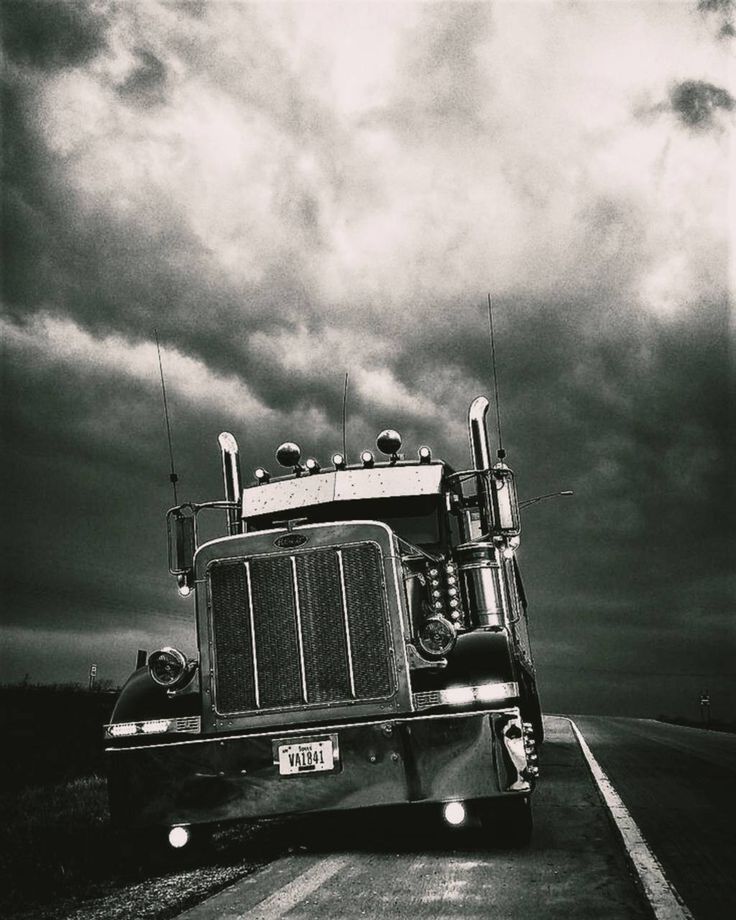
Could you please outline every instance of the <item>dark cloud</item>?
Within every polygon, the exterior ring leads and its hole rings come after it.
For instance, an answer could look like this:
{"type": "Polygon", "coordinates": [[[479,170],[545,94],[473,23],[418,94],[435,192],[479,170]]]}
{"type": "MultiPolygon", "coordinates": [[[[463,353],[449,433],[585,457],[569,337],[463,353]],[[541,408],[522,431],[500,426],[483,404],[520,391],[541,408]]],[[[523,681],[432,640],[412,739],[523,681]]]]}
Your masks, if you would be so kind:
{"type": "Polygon", "coordinates": [[[119,88],[119,93],[124,97],[145,105],[160,103],[164,100],[167,80],[167,72],[165,64],[151,51],[144,49],[136,49],[136,66],[119,88]]]}
{"type": "Polygon", "coordinates": [[[95,12],[84,0],[5,0],[0,7],[0,23],[2,27],[3,45],[10,59],[19,64],[28,64],[35,68],[50,70],[84,64],[98,54],[106,45],[104,16],[95,12]]]}
{"type": "MultiPolygon", "coordinates": [[[[350,370],[349,449],[354,456],[385,426],[401,429],[408,455],[422,442],[459,468],[468,464],[465,417],[471,397],[491,389],[485,291],[494,293],[505,446],[523,498],[571,487],[576,497],[532,506],[526,514],[522,552],[540,665],[551,705],[606,707],[618,672],[685,672],[689,653],[700,670],[722,659],[730,607],[729,431],[726,266],[709,202],[721,196],[720,180],[710,160],[706,177],[689,131],[670,138],[663,119],[622,125],[632,95],[607,70],[599,131],[568,117],[582,64],[551,53],[558,85],[536,109],[538,81],[507,83],[517,94],[507,103],[492,77],[510,66],[495,32],[516,7],[483,4],[397,5],[395,78],[378,88],[385,34],[372,47],[337,28],[328,50],[315,39],[311,16],[271,14],[272,5],[221,4],[217,8],[153,4],[112,6],[116,40],[90,67],[84,67],[105,45],[79,4],[63,7],[98,39],[61,54],[52,43],[32,57],[11,14],[14,63],[4,85],[3,231],[9,257],[4,281],[3,478],[4,599],[18,670],[34,648],[25,631],[58,637],[67,667],[75,660],[68,638],[76,628],[96,651],[102,635],[124,644],[115,678],[122,677],[138,642],[167,641],[170,628],[193,649],[192,609],[177,598],[166,573],[163,515],[171,500],[153,328],[161,335],[182,498],[213,499],[221,492],[216,436],[227,428],[239,438],[246,480],[258,463],[273,467],[276,444],[290,438],[324,461],[339,446],[343,372],[350,370]],[[352,97],[339,80],[344,41],[377,64],[352,97]]],[[[670,104],[687,127],[706,128],[733,103],[713,83],[684,82],[680,73],[670,104]]],[[[540,53],[537,32],[548,35],[536,13],[516,30],[540,53]]],[[[645,81],[647,98],[674,77],[668,72],[645,81]]],[[[636,712],[634,690],[617,698],[636,712]]],[[[651,696],[652,686],[638,677],[630,683],[651,696]]],[[[334,15],[351,17],[353,6],[339,4],[334,15]]]]}
{"type": "Polygon", "coordinates": [[[699,0],[697,7],[699,11],[705,15],[714,14],[717,18],[720,24],[718,34],[719,38],[726,39],[732,38],[736,32],[736,28],[733,17],[736,6],[733,0],[699,0]]]}
{"type": "Polygon", "coordinates": [[[696,130],[704,130],[716,125],[716,118],[719,110],[727,112],[732,111],[736,103],[733,97],[724,89],[707,82],[698,80],[686,80],[673,87],[670,93],[670,102],[673,110],[685,125],[696,130]]]}

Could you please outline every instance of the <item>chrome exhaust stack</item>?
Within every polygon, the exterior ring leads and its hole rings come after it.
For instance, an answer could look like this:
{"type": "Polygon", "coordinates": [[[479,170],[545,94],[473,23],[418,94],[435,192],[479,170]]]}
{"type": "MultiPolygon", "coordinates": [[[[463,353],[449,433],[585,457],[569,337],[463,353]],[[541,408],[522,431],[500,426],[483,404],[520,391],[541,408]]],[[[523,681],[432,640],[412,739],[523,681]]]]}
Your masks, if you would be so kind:
{"type": "Polygon", "coordinates": [[[226,501],[233,503],[237,506],[227,510],[229,535],[242,533],[242,524],[240,515],[242,495],[241,476],[238,445],[233,435],[228,432],[222,432],[217,439],[221,450],[225,497],[226,501]]]}
{"type": "Polygon", "coordinates": [[[491,468],[491,453],[486,424],[486,417],[489,407],[489,402],[484,396],[478,396],[471,403],[468,416],[468,427],[472,467],[479,474],[476,478],[477,483],[481,533],[488,534],[493,526],[492,498],[488,473],[491,468]]]}

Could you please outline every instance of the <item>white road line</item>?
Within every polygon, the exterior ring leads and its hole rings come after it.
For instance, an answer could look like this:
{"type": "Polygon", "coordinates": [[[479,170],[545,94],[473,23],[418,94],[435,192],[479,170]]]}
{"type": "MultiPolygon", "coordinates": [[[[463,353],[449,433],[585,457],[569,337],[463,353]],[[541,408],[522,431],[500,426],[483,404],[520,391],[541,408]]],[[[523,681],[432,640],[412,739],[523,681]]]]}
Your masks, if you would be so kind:
{"type": "Polygon", "coordinates": [[[661,865],[649,847],[635,822],[607,776],[596,760],[578,727],[572,719],[568,719],[603,799],[611,814],[624,843],[630,860],[639,878],[644,891],[657,920],[693,920],[692,915],[683,902],[675,888],[667,879],[661,865]]]}
{"type": "Polygon", "coordinates": [[[305,871],[279,890],[248,910],[239,920],[277,920],[315,891],[325,882],[346,866],[349,861],[347,857],[333,857],[324,860],[305,871]]]}

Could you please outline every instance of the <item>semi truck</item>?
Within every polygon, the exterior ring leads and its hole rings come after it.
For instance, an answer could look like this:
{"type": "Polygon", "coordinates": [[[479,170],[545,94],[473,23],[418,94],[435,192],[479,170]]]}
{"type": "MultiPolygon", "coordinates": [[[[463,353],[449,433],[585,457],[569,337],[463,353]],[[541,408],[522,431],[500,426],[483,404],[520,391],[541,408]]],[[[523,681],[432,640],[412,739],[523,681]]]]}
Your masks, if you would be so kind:
{"type": "Polygon", "coordinates": [[[257,467],[252,483],[242,486],[238,444],[229,432],[219,435],[225,499],[180,504],[168,511],[169,568],[183,597],[194,597],[198,654],[193,658],[171,645],[154,651],[124,685],[104,734],[111,818],[119,826],[156,829],[176,848],[186,846],[200,828],[273,816],[423,803],[437,809],[437,821],[491,829],[513,845],[525,845],[532,832],[531,798],[538,776],[538,750],[544,732],[527,621],[527,602],[517,557],[521,527],[515,479],[500,449],[493,461],[486,423],[489,400],[479,395],[468,409],[470,467],[457,471],[422,445],[412,459],[403,454],[400,433],[387,428],[354,464],[338,451],[325,468],[312,456],[303,462],[299,445],[287,441],[275,452],[282,476],[257,467]],[[200,539],[199,517],[207,509],[225,516],[226,532],[215,539],[200,539]]]}

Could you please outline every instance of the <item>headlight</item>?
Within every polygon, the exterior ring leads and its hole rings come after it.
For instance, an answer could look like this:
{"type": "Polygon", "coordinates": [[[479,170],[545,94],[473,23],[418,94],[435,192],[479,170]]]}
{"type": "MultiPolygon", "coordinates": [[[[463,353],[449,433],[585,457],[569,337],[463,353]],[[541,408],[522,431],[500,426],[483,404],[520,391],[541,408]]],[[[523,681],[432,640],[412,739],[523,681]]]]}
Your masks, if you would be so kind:
{"type": "Polygon", "coordinates": [[[182,683],[189,671],[187,658],[175,648],[166,647],[151,654],[148,661],[149,672],[153,680],[161,686],[171,689],[182,683]]]}
{"type": "Polygon", "coordinates": [[[455,629],[451,623],[440,615],[433,615],[424,622],[418,632],[417,638],[420,648],[427,654],[434,657],[442,656],[448,653],[454,645],[456,637],[455,629]]]}

